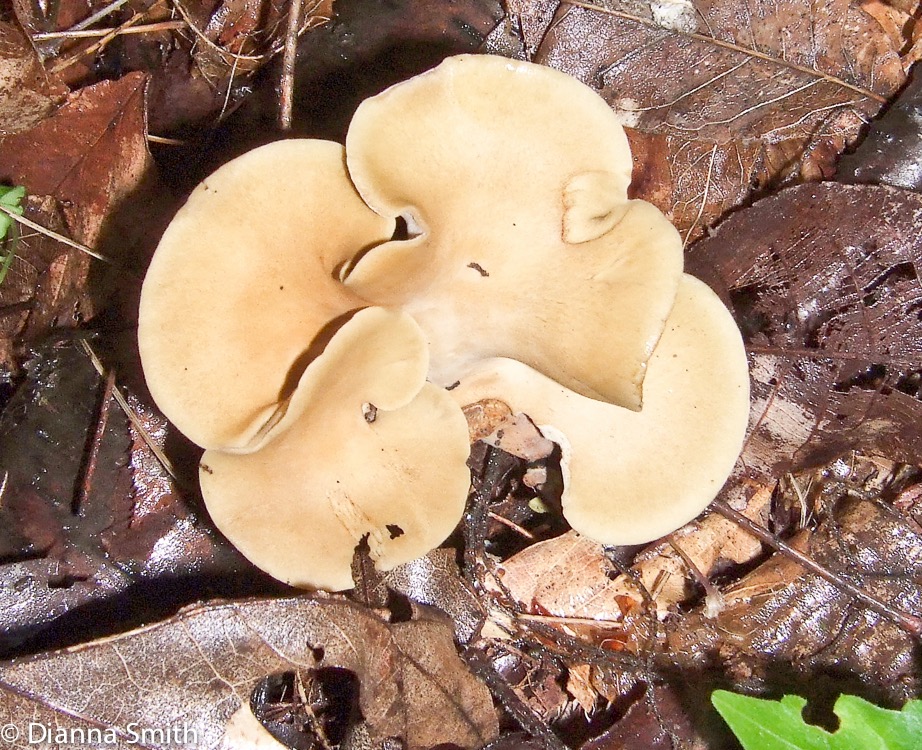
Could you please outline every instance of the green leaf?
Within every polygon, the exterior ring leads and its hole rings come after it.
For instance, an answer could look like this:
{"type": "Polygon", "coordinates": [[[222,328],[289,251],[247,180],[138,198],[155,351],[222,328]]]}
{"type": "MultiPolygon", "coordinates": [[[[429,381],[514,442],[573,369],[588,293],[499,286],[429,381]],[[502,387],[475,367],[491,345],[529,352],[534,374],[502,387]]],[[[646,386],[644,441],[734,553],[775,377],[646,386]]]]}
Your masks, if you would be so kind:
{"type": "Polygon", "coordinates": [[[733,731],[745,750],[919,750],[922,746],[922,700],[909,701],[900,712],[884,709],[855,696],[845,695],[839,697],[833,709],[840,721],[838,730],[832,733],[803,721],[802,712],[807,700],[790,694],[779,701],[765,700],[719,690],[710,696],[714,706],[733,731]]]}
{"type": "MultiPolygon", "coordinates": [[[[7,210],[18,215],[22,215],[23,211],[21,203],[25,195],[25,188],[21,186],[12,187],[0,186],[0,205],[7,210]]],[[[12,223],[12,220],[6,213],[0,212],[0,241],[4,240],[12,223]]],[[[0,278],[0,283],[2,283],[2,278],[0,278]]]]}

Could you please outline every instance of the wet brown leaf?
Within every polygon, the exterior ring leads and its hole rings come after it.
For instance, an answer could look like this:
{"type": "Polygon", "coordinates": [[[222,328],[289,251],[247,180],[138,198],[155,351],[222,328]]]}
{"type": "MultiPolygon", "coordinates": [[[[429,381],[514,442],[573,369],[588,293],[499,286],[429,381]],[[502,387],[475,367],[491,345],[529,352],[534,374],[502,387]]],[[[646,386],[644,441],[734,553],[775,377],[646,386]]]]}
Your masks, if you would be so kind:
{"type": "Polygon", "coordinates": [[[640,131],[634,140],[648,140],[644,148],[667,181],[639,194],[658,204],[690,240],[753,192],[789,179],[816,179],[830,174],[834,156],[857,137],[860,128],[900,87],[905,79],[899,52],[906,40],[894,40],[876,19],[855,4],[840,0],[824,3],[789,0],[753,9],[744,2],[600,0],[596,3],[562,2],[551,23],[543,28],[533,21],[546,17],[546,2],[517,2],[531,10],[522,26],[526,48],[535,48],[535,59],[570,73],[597,89],[610,103],[625,124],[640,131]]]}
{"type": "Polygon", "coordinates": [[[359,679],[361,710],[372,741],[399,736],[410,750],[428,748],[446,741],[464,748],[478,748],[498,735],[497,720],[489,693],[468,671],[454,650],[451,624],[434,617],[389,625],[360,607],[339,599],[303,597],[279,600],[260,600],[191,609],[168,621],[107,640],[0,666],[0,686],[10,721],[22,726],[39,714],[64,726],[91,725],[114,728],[123,739],[128,738],[133,721],[135,728],[174,728],[185,732],[187,746],[214,748],[220,745],[233,716],[248,703],[254,687],[269,674],[336,667],[354,672],[359,679]]]}
{"type": "Polygon", "coordinates": [[[826,184],[792,187],[728,219],[714,236],[698,244],[689,257],[689,268],[726,295],[742,328],[750,356],[752,403],[750,431],[741,460],[749,471],[777,479],[784,471],[821,464],[853,448],[909,463],[922,463],[922,403],[919,390],[922,361],[922,196],[890,187],[826,184]]]}
{"type": "MultiPolygon", "coordinates": [[[[0,478],[3,487],[0,527],[0,652],[7,653],[42,637],[44,631],[64,630],[67,643],[77,636],[110,632],[130,617],[162,614],[158,606],[174,607],[206,594],[222,577],[239,585],[255,579],[244,559],[195,516],[187,502],[163,476],[140,438],[129,430],[128,419],[112,399],[102,405],[103,384],[86,355],[74,341],[45,344],[27,366],[27,376],[0,418],[0,478]],[[141,583],[161,585],[157,602],[149,601],[141,583]],[[96,606],[95,615],[78,616],[91,605],[96,606]],[[97,426],[104,413],[105,430],[97,436],[97,426]],[[96,453],[91,472],[89,456],[96,453]]],[[[165,424],[151,417],[133,400],[136,409],[156,440],[164,438],[165,424]]]]}
{"type": "Polygon", "coordinates": [[[673,750],[677,745],[688,750],[705,750],[707,746],[695,732],[695,728],[683,709],[675,690],[666,686],[648,689],[646,695],[632,704],[624,716],[605,732],[582,745],[580,750],[673,750]]]}
{"type": "MultiPolygon", "coordinates": [[[[778,555],[724,591],[726,608],[712,621],[697,613],[680,620],[669,642],[678,664],[693,669],[713,659],[725,664],[739,683],[754,685],[768,681],[776,687],[801,675],[827,675],[837,693],[871,689],[895,702],[918,694],[922,681],[915,640],[896,625],[855,604],[825,580],[806,572],[794,562],[778,555]]],[[[801,531],[792,543],[824,564],[856,581],[880,598],[905,611],[918,611],[922,602],[922,539],[907,520],[878,503],[849,498],[841,501],[832,516],[821,524],[817,532],[801,531]]]]}
{"type": "Polygon", "coordinates": [[[840,181],[890,185],[918,191],[922,189],[922,76],[915,74],[895,102],[880,119],[873,123],[867,135],[854,154],[846,155],[838,165],[836,176],[840,181]]]}

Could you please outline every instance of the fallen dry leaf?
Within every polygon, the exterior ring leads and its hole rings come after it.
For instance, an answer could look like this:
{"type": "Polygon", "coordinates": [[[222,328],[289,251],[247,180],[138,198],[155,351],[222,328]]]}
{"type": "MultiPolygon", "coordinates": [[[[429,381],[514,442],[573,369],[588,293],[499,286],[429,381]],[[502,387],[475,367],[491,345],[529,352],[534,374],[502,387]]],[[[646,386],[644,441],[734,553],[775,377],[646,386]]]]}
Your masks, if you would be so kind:
{"type": "Polygon", "coordinates": [[[123,740],[131,738],[131,729],[157,729],[181,732],[179,745],[218,748],[235,714],[249,703],[253,689],[266,676],[282,672],[305,673],[332,667],[353,671],[359,680],[361,712],[372,741],[397,736],[409,750],[423,750],[447,742],[463,748],[479,748],[498,734],[497,720],[489,693],[468,671],[454,650],[451,623],[433,616],[389,625],[361,607],[337,598],[300,598],[211,605],[188,610],[163,623],[64,651],[0,665],[0,689],[9,721],[21,727],[41,716],[42,723],[75,726],[112,727],[123,740]]]}
{"type": "Polygon", "coordinates": [[[894,40],[875,18],[853,3],[787,0],[754,10],[744,2],[711,2],[707,0],[635,3],[624,0],[561,3],[547,26],[536,22],[547,18],[548,2],[517,0],[525,47],[535,50],[535,60],[566,71],[598,90],[626,125],[638,130],[633,139],[634,149],[645,157],[639,172],[652,168],[657,178],[652,181],[640,175],[638,197],[648,198],[666,212],[689,241],[701,235],[704,228],[755,193],[788,179],[814,179],[830,175],[835,156],[857,137],[862,126],[898,90],[905,80],[900,51],[906,40],[894,40]]]}
{"type": "Polygon", "coordinates": [[[728,298],[743,332],[750,358],[752,409],[749,433],[741,461],[749,472],[778,479],[785,471],[821,464],[851,449],[917,464],[922,462],[922,403],[919,392],[922,358],[922,195],[893,188],[828,184],[798,186],[761,201],[727,220],[714,236],[699,243],[688,256],[688,267],[728,298]]]}
{"type": "MultiPolygon", "coordinates": [[[[0,372],[6,381],[19,377],[19,364],[26,354],[26,348],[54,330],[72,328],[91,315],[94,309],[87,285],[90,263],[90,257],[52,238],[22,227],[16,230],[20,238],[15,247],[15,255],[6,277],[0,287],[0,372]]],[[[67,233],[63,217],[55,200],[49,196],[27,196],[23,203],[24,214],[26,218],[58,233],[67,233]]]]}
{"type": "Polygon", "coordinates": [[[66,90],[59,84],[53,83],[46,73],[36,52],[20,29],[11,23],[0,22],[0,136],[21,132],[28,129],[47,116],[64,97],[66,90]]]}
{"type": "MultiPolygon", "coordinates": [[[[595,638],[624,629],[623,638],[630,634],[630,628],[624,621],[625,614],[644,608],[647,604],[636,583],[624,573],[619,575],[600,544],[570,531],[561,536],[532,545],[498,565],[500,580],[528,612],[560,618],[558,625],[576,633],[595,632],[595,638]],[[598,620],[597,626],[580,620],[598,620]]],[[[736,525],[717,514],[710,514],[688,524],[667,538],[650,545],[635,556],[631,569],[656,603],[658,617],[663,618],[696,594],[695,580],[686,561],[677,551],[677,546],[704,576],[709,577],[728,566],[750,563],[762,553],[761,543],[736,525]]],[[[766,517],[771,496],[771,491],[759,493],[746,510],[756,520],[766,517]]]]}
{"type": "Polygon", "coordinates": [[[116,216],[116,210],[139,209],[125,206],[126,199],[145,200],[137,193],[151,177],[152,163],[147,149],[144,94],[145,76],[130,74],[117,81],[108,81],[80,90],[52,116],[25,132],[0,139],[0,181],[25,186],[28,194],[54,196],[61,204],[70,233],[77,240],[104,253],[109,247],[101,247],[104,230],[118,259],[131,258],[128,245],[139,240],[137,226],[132,232],[130,225],[137,220],[116,216]]]}

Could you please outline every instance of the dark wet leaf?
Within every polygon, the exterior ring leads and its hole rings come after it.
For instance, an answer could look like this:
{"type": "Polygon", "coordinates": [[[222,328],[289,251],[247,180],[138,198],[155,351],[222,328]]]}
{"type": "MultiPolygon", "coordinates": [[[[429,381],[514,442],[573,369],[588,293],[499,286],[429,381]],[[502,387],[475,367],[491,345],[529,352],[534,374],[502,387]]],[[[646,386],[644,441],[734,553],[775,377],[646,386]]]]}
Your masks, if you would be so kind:
{"type": "Polygon", "coordinates": [[[354,673],[360,684],[359,707],[369,736],[374,743],[388,737],[400,738],[408,750],[423,750],[447,741],[461,748],[479,748],[497,736],[497,721],[488,691],[472,677],[454,650],[451,624],[430,614],[421,619],[389,625],[359,606],[338,599],[301,597],[274,601],[260,600],[195,608],[165,622],[107,640],[0,666],[0,687],[10,720],[24,726],[37,713],[68,727],[87,723],[112,728],[125,739],[133,722],[136,728],[178,728],[186,732],[186,746],[218,747],[240,713],[250,713],[250,697],[267,676],[291,671],[307,679],[309,671],[336,668],[354,673]]]}
{"type": "Polygon", "coordinates": [[[852,449],[862,449],[877,455],[913,463],[922,462],[922,402],[919,389],[922,370],[922,196],[890,187],[850,186],[828,183],[790,188],[731,217],[713,236],[697,244],[688,258],[688,268],[726,296],[743,331],[750,357],[752,400],[751,430],[741,458],[747,469],[776,478],[789,469],[820,464],[852,449]]]}
{"type": "Polygon", "coordinates": [[[846,182],[884,184],[916,190],[922,190],[922,76],[915,74],[897,99],[881,118],[872,124],[866,137],[854,153],[843,157],[838,166],[836,175],[839,180],[846,182]]]}
{"type": "Polygon", "coordinates": [[[626,714],[600,735],[582,745],[580,750],[673,750],[679,741],[681,747],[701,748],[700,741],[674,690],[669,687],[658,687],[654,689],[648,688],[646,695],[631,705],[626,714]]]}
{"type": "MultiPolygon", "coordinates": [[[[0,417],[0,477],[3,487],[0,528],[0,654],[16,650],[50,632],[67,641],[124,627],[127,621],[153,617],[209,593],[209,589],[244,592],[261,580],[232,548],[201,522],[152,459],[112,397],[103,405],[104,384],[78,343],[68,340],[45,345],[27,367],[27,377],[0,417]],[[105,428],[97,434],[101,420],[105,428]]],[[[164,424],[145,418],[154,439],[163,439],[164,424]]]]}
{"type": "MultiPolygon", "coordinates": [[[[922,688],[922,679],[915,640],[894,624],[850,601],[841,591],[787,559],[777,555],[724,591],[726,606],[716,618],[709,619],[697,612],[678,621],[670,638],[670,648],[678,664],[690,670],[712,661],[723,664],[742,685],[787,689],[809,678],[812,691],[861,692],[901,702],[922,688]]],[[[830,518],[823,522],[815,533],[804,531],[794,538],[794,543],[824,565],[862,584],[864,588],[898,608],[915,613],[922,605],[922,538],[906,520],[879,503],[845,498],[830,518]]]]}
{"type": "Polygon", "coordinates": [[[547,17],[547,3],[522,1],[515,4],[529,22],[521,24],[527,48],[535,48],[535,59],[572,74],[600,91],[627,125],[638,130],[634,149],[645,156],[641,172],[653,168],[656,179],[641,177],[639,197],[649,198],[668,214],[686,237],[692,240],[726,211],[743,203],[753,193],[788,179],[815,179],[831,173],[835,156],[858,136],[862,124],[898,91],[905,78],[899,52],[907,40],[894,37],[856,4],[841,2],[817,3],[789,0],[761,8],[756,17],[746,3],[703,0],[641,3],[618,0],[601,0],[595,3],[562,2],[549,26],[534,23],[547,17]]]}

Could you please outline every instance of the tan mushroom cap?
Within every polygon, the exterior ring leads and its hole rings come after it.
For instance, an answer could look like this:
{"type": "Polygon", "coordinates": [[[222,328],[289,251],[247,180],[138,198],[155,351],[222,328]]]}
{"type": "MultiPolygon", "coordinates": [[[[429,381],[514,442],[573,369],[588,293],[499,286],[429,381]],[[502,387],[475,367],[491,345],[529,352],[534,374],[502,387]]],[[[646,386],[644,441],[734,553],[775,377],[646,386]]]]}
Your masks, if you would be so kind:
{"type": "MultiPolygon", "coordinates": [[[[732,317],[715,294],[703,283],[685,274],[660,342],[649,362],[645,383],[643,409],[637,412],[582,397],[520,363],[504,359],[485,362],[451,394],[460,405],[491,397],[507,402],[514,411],[526,412],[548,437],[561,445],[565,487],[563,499],[564,516],[575,530],[604,544],[641,544],[671,532],[697,516],[717,494],[730,473],[742,447],[749,411],[749,381],[746,355],[739,332],[732,317]]],[[[614,362],[619,353],[608,352],[614,362]]]]}
{"type": "Polygon", "coordinates": [[[320,356],[305,370],[284,417],[257,452],[240,454],[209,450],[203,457],[200,478],[205,503],[215,524],[248,559],[271,575],[294,586],[338,590],[352,588],[351,563],[355,546],[367,533],[372,558],[383,571],[420,556],[442,542],[459,523],[471,479],[466,463],[469,451],[467,424],[460,409],[445,390],[424,382],[428,362],[424,335],[408,315],[379,308],[368,308],[355,314],[337,333],[320,356]]]}
{"type": "Polygon", "coordinates": [[[365,102],[357,110],[347,136],[347,166],[358,191],[371,207],[388,217],[406,216],[423,234],[410,240],[385,243],[364,254],[349,270],[344,282],[359,295],[387,306],[400,307],[413,316],[429,336],[432,382],[448,387],[481,359],[500,356],[516,359],[581,394],[639,409],[645,364],[657,342],[672,304],[682,268],[681,239],[666,218],[650,204],[626,199],[633,164],[623,129],[606,103],[588,87],[569,76],[546,67],[489,56],[458,56],[365,102]]]}
{"type": "Polygon", "coordinates": [[[279,413],[307,363],[351,312],[368,304],[335,280],[337,266],[366,247],[391,237],[395,221],[377,216],[360,200],[346,174],[343,150],[339,144],[312,140],[287,140],[260,147],[224,165],[195,189],[164,234],[145,278],[140,305],[139,344],[146,380],[157,405],[186,436],[204,448],[244,449],[279,413]]]}

